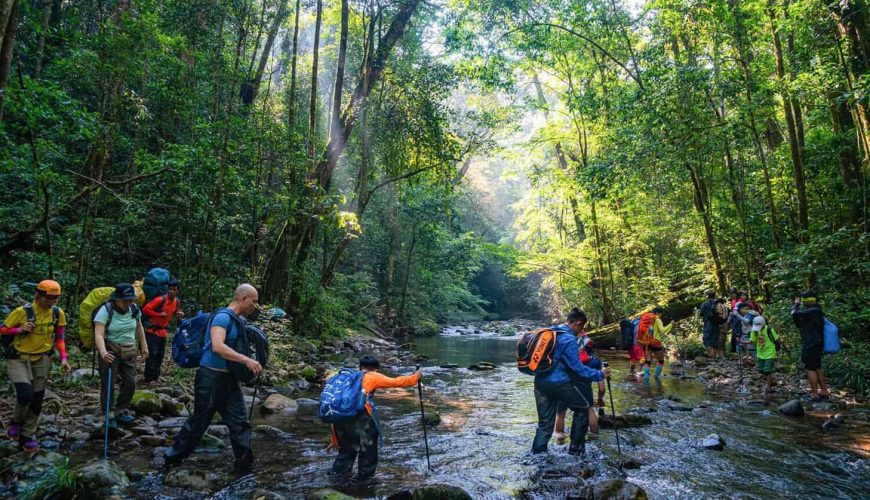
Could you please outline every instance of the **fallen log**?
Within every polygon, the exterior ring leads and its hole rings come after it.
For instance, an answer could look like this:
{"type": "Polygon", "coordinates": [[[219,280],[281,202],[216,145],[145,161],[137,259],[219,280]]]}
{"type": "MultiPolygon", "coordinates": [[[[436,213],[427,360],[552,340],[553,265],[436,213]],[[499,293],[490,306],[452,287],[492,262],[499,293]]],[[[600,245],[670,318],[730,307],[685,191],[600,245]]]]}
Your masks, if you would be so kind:
{"type": "MultiPolygon", "coordinates": [[[[663,321],[668,322],[682,320],[692,316],[695,309],[699,307],[705,299],[700,294],[692,293],[692,291],[681,290],[669,302],[660,305],[666,310],[662,316],[663,321]]],[[[590,336],[595,343],[595,349],[610,349],[611,347],[620,348],[620,332],[619,323],[615,322],[595,329],[586,333],[590,336]]],[[[629,316],[630,320],[638,317],[642,314],[651,311],[654,306],[649,307],[633,315],[629,316]]]]}

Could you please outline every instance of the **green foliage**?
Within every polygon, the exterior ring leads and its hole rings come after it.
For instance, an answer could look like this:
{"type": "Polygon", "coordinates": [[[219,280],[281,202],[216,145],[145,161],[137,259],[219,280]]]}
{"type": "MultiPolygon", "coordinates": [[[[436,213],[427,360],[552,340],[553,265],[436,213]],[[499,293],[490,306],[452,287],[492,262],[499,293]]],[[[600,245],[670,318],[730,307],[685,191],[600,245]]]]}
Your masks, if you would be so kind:
{"type": "Polygon", "coordinates": [[[845,343],[840,353],[823,356],[823,366],[825,374],[832,384],[840,388],[854,389],[859,394],[865,396],[870,395],[870,342],[862,342],[845,343]]]}
{"type": "Polygon", "coordinates": [[[47,473],[35,481],[28,483],[26,487],[18,489],[19,498],[30,500],[49,498],[74,498],[78,494],[83,493],[75,475],[71,469],[69,458],[64,457],[53,467],[49,469],[47,473]]]}

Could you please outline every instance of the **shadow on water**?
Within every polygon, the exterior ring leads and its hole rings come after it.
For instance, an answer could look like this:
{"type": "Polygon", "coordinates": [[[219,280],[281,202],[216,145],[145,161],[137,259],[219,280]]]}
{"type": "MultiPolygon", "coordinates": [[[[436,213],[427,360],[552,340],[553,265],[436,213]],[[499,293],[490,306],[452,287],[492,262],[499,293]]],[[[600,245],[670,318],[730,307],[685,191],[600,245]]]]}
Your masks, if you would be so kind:
{"type": "MultiPolygon", "coordinates": [[[[531,457],[529,450],[536,423],[532,378],[521,374],[514,367],[514,338],[466,336],[445,336],[415,340],[417,352],[430,358],[425,374],[427,406],[439,412],[443,423],[428,433],[433,472],[427,472],[416,391],[402,389],[383,391],[377,395],[385,437],[375,486],[361,487],[334,483],[327,474],[335,454],[326,450],[329,429],[308,412],[255,420],[254,424],[269,424],[285,432],[273,435],[258,434],[254,444],[260,466],[254,475],[242,477],[216,495],[220,498],[250,497],[252,491],[263,489],[294,497],[322,488],[332,488],[354,496],[383,497],[427,483],[458,485],[477,498],[561,498],[583,486],[581,475],[591,475],[590,482],[619,476],[613,465],[617,456],[613,430],[602,430],[599,439],[589,443],[587,455],[582,461],[567,455],[567,445],[552,445],[549,454],[531,457]],[[484,360],[499,366],[493,371],[470,371],[466,367],[484,360]],[[459,369],[438,368],[449,363],[459,364],[459,369]]],[[[652,498],[759,498],[784,497],[865,498],[870,486],[868,459],[827,446],[817,425],[805,419],[790,419],[776,414],[774,407],[754,406],[707,396],[700,381],[666,376],[661,383],[645,384],[627,376],[627,361],[621,357],[606,356],[614,371],[612,384],[617,411],[653,409],[651,426],[620,430],[624,454],[641,462],[642,468],[625,471],[631,481],[645,488],[652,498]],[[715,431],[727,441],[723,452],[701,449],[699,440],[715,431]],[[670,396],[692,411],[667,411],[657,399],[670,396]]]]}

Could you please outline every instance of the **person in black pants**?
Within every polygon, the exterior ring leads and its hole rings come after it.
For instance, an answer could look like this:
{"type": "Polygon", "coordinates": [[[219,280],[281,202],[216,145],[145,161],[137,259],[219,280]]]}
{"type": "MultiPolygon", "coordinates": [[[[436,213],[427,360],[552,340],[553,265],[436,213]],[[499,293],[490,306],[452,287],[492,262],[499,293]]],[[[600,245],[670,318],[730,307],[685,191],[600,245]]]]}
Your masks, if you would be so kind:
{"type": "Polygon", "coordinates": [[[254,459],[251,447],[251,428],[247,415],[240,384],[227,366],[228,361],[244,364],[254,375],[259,375],[263,369],[260,363],[237,352],[230,347],[242,332],[242,327],[232,315],[251,314],[256,308],[258,293],[253,286],[244,283],[236,289],[232,303],[215,314],[210,323],[210,330],[206,336],[203,355],[195,379],[195,392],[194,413],[186,422],[174,440],[174,445],[165,452],[165,468],[179,464],[195,450],[199,442],[211,423],[215,412],[219,412],[229,432],[237,469],[246,469],[252,467],[254,459]]]}
{"type": "Polygon", "coordinates": [[[807,371],[807,375],[811,388],[811,396],[813,401],[819,401],[830,398],[821,362],[823,353],[824,333],[824,314],[817,302],[816,292],[808,290],[795,299],[791,314],[794,322],[800,332],[802,347],[802,353],[801,357],[807,371]]]}

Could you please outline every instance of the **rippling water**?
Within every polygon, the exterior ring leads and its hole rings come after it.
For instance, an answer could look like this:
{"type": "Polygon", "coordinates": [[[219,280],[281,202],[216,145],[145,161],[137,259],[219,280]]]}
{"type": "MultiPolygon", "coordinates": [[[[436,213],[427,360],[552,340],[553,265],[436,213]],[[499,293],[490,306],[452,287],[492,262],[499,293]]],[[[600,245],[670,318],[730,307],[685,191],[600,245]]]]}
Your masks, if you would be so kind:
{"type": "MultiPolygon", "coordinates": [[[[385,436],[375,486],[361,488],[332,483],[327,474],[335,455],[325,450],[329,430],[307,412],[258,420],[286,431],[281,437],[256,437],[254,445],[260,466],[255,474],[243,477],[217,495],[225,498],[250,497],[252,491],[260,488],[295,497],[327,486],[355,496],[382,497],[426,483],[459,485],[477,498],[559,498],[583,485],[580,475],[587,468],[593,470],[589,483],[619,475],[613,464],[617,456],[614,431],[602,429],[599,440],[590,442],[583,462],[566,454],[566,446],[552,446],[548,456],[528,455],[536,423],[531,377],[519,373],[514,367],[514,338],[454,335],[415,340],[418,353],[431,358],[424,377],[427,403],[440,413],[443,423],[428,433],[433,472],[427,472],[416,390],[398,389],[376,394],[385,436]],[[491,361],[500,367],[490,372],[470,371],[464,367],[479,361],[491,361]],[[460,369],[437,368],[446,363],[460,364],[460,369]]],[[[770,498],[774,497],[867,498],[870,482],[867,459],[842,449],[862,436],[823,433],[810,418],[793,419],[777,415],[774,407],[749,406],[742,402],[712,399],[699,381],[665,376],[661,383],[645,385],[627,377],[627,361],[621,356],[608,358],[614,371],[612,386],[618,413],[633,408],[657,408],[656,399],[673,394],[694,411],[671,412],[661,409],[650,414],[654,425],[621,431],[623,454],[644,464],[640,469],[626,471],[629,480],[643,487],[654,498],[770,498]],[[728,443],[722,452],[700,449],[697,441],[715,431],[728,443]]],[[[193,460],[214,464],[207,455],[193,460]]],[[[159,476],[153,475],[149,480],[159,483],[159,476]]]]}

